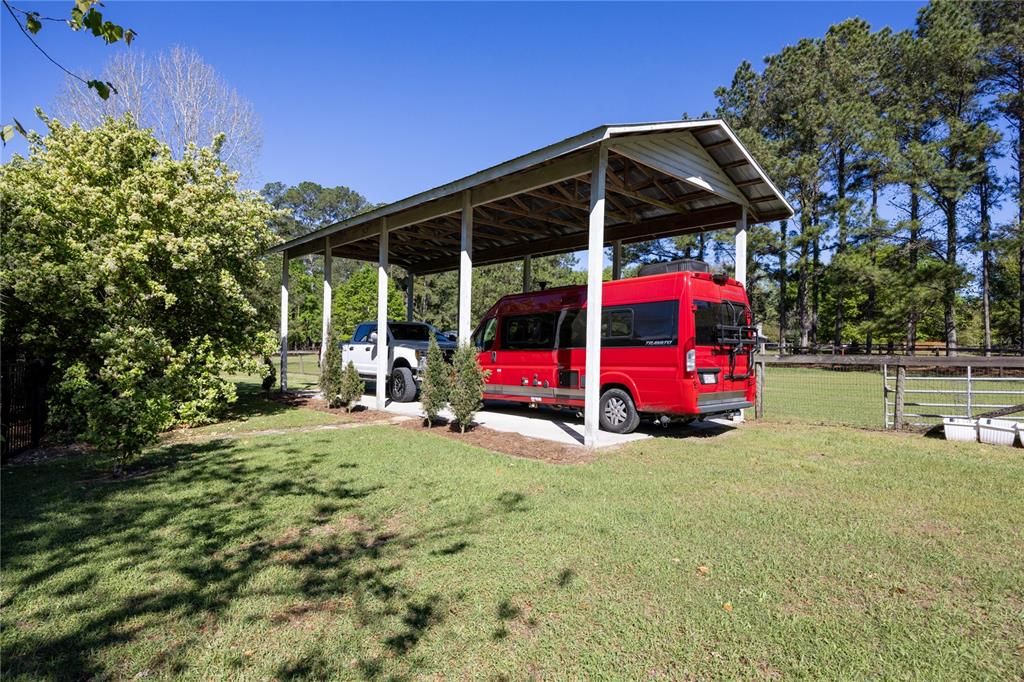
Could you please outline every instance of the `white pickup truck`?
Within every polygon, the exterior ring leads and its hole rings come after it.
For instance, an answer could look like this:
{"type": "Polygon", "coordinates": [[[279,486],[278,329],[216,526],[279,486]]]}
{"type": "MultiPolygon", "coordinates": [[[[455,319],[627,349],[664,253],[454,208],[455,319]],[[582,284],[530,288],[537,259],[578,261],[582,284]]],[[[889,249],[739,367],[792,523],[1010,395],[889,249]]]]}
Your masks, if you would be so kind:
{"type": "MultiPolygon", "coordinates": [[[[449,360],[456,347],[455,340],[439,331],[430,324],[419,322],[402,322],[388,321],[388,347],[389,351],[388,374],[388,395],[395,402],[409,402],[415,399],[431,336],[435,338],[440,348],[449,360]]],[[[358,324],[351,340],[341,343],[343,363],[352,362],[363,379],[373,383],[376,379],[377,363],[377,323],[368,321],[358,324]]]]}

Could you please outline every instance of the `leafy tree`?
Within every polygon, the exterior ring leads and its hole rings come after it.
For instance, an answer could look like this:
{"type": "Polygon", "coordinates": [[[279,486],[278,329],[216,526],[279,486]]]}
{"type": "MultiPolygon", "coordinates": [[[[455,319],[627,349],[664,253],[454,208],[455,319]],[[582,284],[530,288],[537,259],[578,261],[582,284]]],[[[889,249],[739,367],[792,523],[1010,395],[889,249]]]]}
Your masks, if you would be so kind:
{"type": "MultiPolygon", "coordinates": [[[[414,312],[417,319],[429,322],[442,329],[454,329],[457,325],[458,291],[458,272],[453,271],[416,278],[414,312]]],[[[502,296],[522,290],[522,261],[474,267],[471,312],[473,320],[479,320],[488,309],[502,296]]],[[[574,253],[554,256],[534,258],[531,264],[533,288],[537,289],[543,281],[548,288],[586,282],[586,273],[576,269],[578,261],[574,253]]]]}
{"type": "Polygon", "coordinates": [[[468,343],[460,343],[453,356],[452,381],[449,396],[449,402],[456,422],[463,433],[471,423],[476,412],[482,405],[482,399],[485,383],[490,371],[481,369],[476,348],[468,343]]]}
{"type": "Polygon", "coordinates": [[[427,356],[421,386],[421,402],[425,415],[426,426],[430,427],[447,404],[452,380],[452,367],[446,362],[443,354],[435,338],[431,336],[428,346],[427,356]]]}
{"type": "MultiPolygon", "coordinates": [[[[377,267],[369,264],[364,264],[335,289],[333,297],[332,320],[340,339],[349,339],[360,322],[377,320],[377,267]]],[[[404,293],[397,288],[394,277],[388,277],[388,319],[402,319],[405,312],[405,302],[404,293]]]]}
{"type": "MultiPolygon", "coordinates": [[[[266,184],[260,193],[273,207],[279,210],[271,224],[271,230],[283,239],[291,239],[332,223],[345,219],[375,207],[360,194],[344,186],[326,187],[307,181],[291,187],[278,182],[266,184]]],[[[295,347],[315,348],[322,341],[323,259],[318,256],[307,256],[289,260],[290,295],[289,300],[290,311],[289,340],[295,347]]],[[[261,318],[269,329],[276,327],[279,315],[280,257],[266,257],[268,274],[258,288],[256,299],[261,318]]],[[[336,301],[339,294],[338,283],[345,280],[356,270],[364,266],[363,262],[342,258],[333,258],[332,276],[336,301]]]]}
{"type": "Polygon", "coordinates": [[[343,375],[342,354],[341,349],[332,327],[328,332],[328,345],[321,368],[320,381],[320,386],[323,397],[329,408],[335,408],[347,403],[342,396],[343,375]]]}
{"type": "Polygon", "coordinates": [[[235,397],[233,384],[222,378],[227,371],[258,370],[258,358],[272,351],[272,340],[246,295],[265,277],[260,255],[275,241],[266,226],[274,212],[259,196],[237,190],[237,176],[219,160],[217,146],[188,149],[182,159],[173,158],[169,149],[127,116],[88,130],[44,118],[48,134],[29,133],[29,157],[15,156],[0,168],[0,200],[5,208],[2,215],[0,289],[5,311],[0,325],[5,353],[40,359],[53,365],[55,413],[69,429],[107,451],[128,459],[174,422],[202,423],[218,417],[235,397]]]}

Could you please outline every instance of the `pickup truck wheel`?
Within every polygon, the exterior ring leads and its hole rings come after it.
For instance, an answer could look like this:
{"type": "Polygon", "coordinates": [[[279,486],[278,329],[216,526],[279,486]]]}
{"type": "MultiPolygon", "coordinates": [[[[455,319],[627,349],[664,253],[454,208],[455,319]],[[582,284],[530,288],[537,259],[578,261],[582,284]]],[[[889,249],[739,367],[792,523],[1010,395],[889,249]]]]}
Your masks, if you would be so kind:
{"type": "Polygon", "coordinates": [[[633,432],[639,424],[640,419],[634,403],[628,392],[617,388],[611,388],[602,394],[599,404],[599,419],[601,428],[609,432],[625,434],[633,432]]]}
{"type": "Polygon", "coordinates": [[[391,399],[396,402],[410,402],[414,400],[417,391],[417,387],[411,369],[404,367],[397,367],[392,372],[389,389],[391,399]]]}

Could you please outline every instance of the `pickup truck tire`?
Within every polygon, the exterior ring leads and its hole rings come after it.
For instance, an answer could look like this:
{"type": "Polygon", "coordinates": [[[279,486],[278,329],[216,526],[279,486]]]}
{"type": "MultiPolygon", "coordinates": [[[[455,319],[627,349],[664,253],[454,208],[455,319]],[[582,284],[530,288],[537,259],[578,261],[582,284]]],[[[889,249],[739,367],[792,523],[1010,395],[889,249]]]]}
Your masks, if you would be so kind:
{"type": "Polygon", "coordinates": [[[398,367],[393,370],[389,384],[389,391],[391,399],[396,402],[410,402],[414,400],[417,390],[417,386],[413,375],[411,369],[404,367],[398,367]]]}
{"type": "Polygon", "coordinates": [[[612,388],[605,391],[601,396],[599,403],[599,415],[600,427],[604,430],[615,433],[626,434],[633,432],[639,424],[640,419],[634,403],[628,392],[617,388],[612,388]]]}

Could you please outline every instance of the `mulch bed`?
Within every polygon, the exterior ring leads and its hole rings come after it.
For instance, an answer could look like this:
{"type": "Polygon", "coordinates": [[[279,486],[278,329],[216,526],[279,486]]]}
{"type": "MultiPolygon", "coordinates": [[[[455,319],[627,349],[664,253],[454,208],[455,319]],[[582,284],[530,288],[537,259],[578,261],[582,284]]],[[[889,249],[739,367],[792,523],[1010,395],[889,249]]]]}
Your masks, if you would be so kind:
{"type": "Polygon", "coordinates": [[[423,419],[411,419],[398,423],[398,427],[446,438],[515,457],[538,460],[554,464],[584,464],[595,460],[595,452],[580,446],[564,445],[545,440],[528,437],[517,433],[501,432],[480,426],[473,426],[464,433],[460,432],[457,426],[438,423],[428,430],[423,419]]]}
{"type": "Polygon", "coordinates": [[[298,395],[277,396],[277,401],[290,406],[311,409],[346,418],[346,420],[354,422],[372,422],[389,421],[396,416],[389,413],[370,409],[361,405],[357,406],[350,412],[346,412],[345,408],[328,408],[326,401],[321,398],[298,395]]]}

